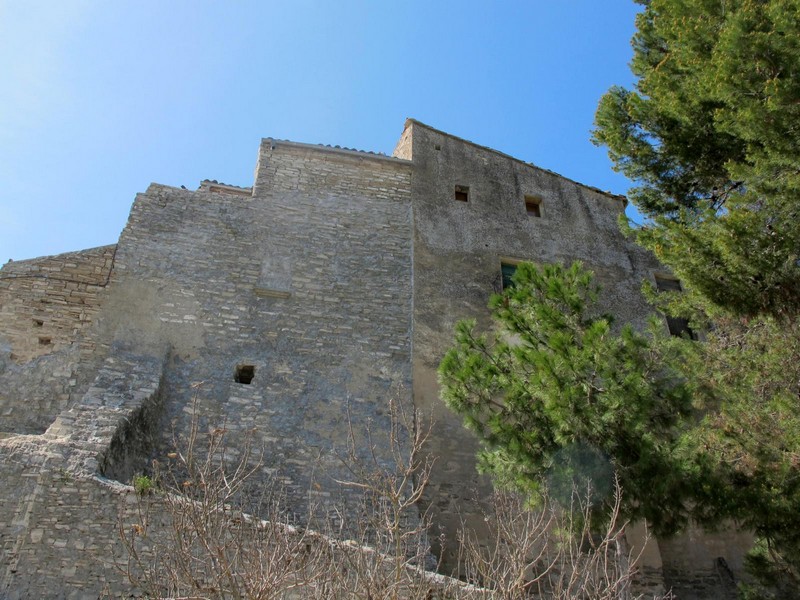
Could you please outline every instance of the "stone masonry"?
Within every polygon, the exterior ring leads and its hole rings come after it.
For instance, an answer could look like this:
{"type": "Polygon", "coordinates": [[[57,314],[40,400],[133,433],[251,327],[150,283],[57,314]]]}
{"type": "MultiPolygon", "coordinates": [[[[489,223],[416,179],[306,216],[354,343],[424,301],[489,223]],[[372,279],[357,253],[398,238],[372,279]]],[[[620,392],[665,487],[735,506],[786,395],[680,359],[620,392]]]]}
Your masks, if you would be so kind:
{"type": "MultiPolygon", "coordinates": [[[[490,484],[474,472],[475,441],[439,401],[435,369],[450,341],[456,320],[474,316],[485,324],[489,294],[500,289],[502,264],[583,260],[603,286],[604,309],[641,326],[650,312],[638,289],[662,269],[651,256],[622,238],[616,223],[626,200],[408,119],[393,156],[270,139],[262,140],[252,189],[205,180],[196,192],[155,184],[136,197],[126,226],[116,245],[6,264],[0,273],[0,598],[89,598],[130,595],[126,581],[109,563],[121,551],[117,536],[118,514],[130,508],[130,478],[170,450],[175,436],[185,435],[196,418],[202,427],[223,426],[233,434],[232,456],[245,451],[245,439],[263,450],[262,478],[280,480],[295,512],[345,493],[335,481],[348,477],[337,457],[351,432],[370,429],[378,460],[390,465],[388,400],[421,410],[436,422],[428,452],[437,459],[424,505],[450,541],[462,517],[480,527],[480,501],[490,484]]],[[[733,532],[710,535],[694,531],[673,540],[647,541],[641,567],[652,590],[673,587],[681,598],[719,598],[730,594],[750,537],[733,532]]],[[[449,549],[435,543],[431,549],[452,567],[449,549]]],[[[634,548],[645,544],[641,526],[628,536],[634,548]]]]}

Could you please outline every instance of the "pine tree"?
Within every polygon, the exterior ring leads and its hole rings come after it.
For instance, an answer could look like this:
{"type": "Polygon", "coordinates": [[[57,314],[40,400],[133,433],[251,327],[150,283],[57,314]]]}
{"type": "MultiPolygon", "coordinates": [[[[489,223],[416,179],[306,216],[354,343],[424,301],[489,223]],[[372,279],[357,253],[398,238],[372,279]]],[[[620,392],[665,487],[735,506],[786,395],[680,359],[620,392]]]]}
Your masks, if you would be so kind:
{"type": "Polygon", "coordinates": [[[493,326],[489,332],[477,333],[474,320],[458,323],[454,344],[440,364],[439,376],[442,398],[480,438],[479,470],[491,474],[498,486],[516,489],[535,502],[545,486],[550,496],[568,498],[574,486],[591,485],[595,498],[594,517],[602,519],[612,507],[611,482],[615,476],[625,492],[620,510],[624,519],[646,519],[658,536],[677,533],[689,520],[711,527],[730,519],[755,532],[762,542],[753,560],[757,570],[773,584],[782,580],[794,594],[800,573],[800,326],[770,315],[753,318],[718,315],[701,342],[667,335],[660,319],[654,320],[643,334],[628,326],[616,327],[609,315],[597,315],[592,275],[577,263],[571,266],[522,264],[515,270],[514,285],[489,301],[493,326]]]}
{"type": "Polygon", "coordinates": [[[800,4],[799,0],[646,0],[637,21],[632,69],[637,78],[635,89],[613,88],[599,101],[594,141],[607,146],[615,167],[637,183],[630,198],[647,219],[644,225],[628,230],[681,278],[689,293],[660,307],[673,314],[692,315],[695,327],[704,327],[708,334],[681,371],[692,388],[693,403],[701,417],[691,436],[697,461],[716,475],[692,499],[695,519],[704,524],[729,516],[757,533],[768,552],[761,555],[758,569],[763,573],[768,562],[791,585],[800,582],[800,433],[800,174],[800,4]]]}
{"type": "MultiPolygon", "coordinates": [[[[534,499],[545,481],[551,493],[570,495],[573,485],[583,487],[590,481],[598,502],[597,513],[603,514],[603,502],[611,502],[611,483],[615,474],[627,493],[622,508],[625,518],[646,518],[659,531],[675,531],[689,516],[684,500],[697,476],[680,452],[684,426],[691,412],[690,394],[674,364],[684,359],[673,343],[656,344],[664,334],[642,335],[628,325],[615,333],[610,315],[593,316],[597,291],[591,276],[578,262],[567,268],[556,265],[535,266],[525,262],[516,269],[513,287],[493,297],[490,306],[495,327],[491,336],[476,334],[474,321],[461,322],[456,329],[456,345],[446,355],[439,369],[443,399],[484,442],[478,464],[502,486],[517,488],[534,499]]],[[[660,323],[654,323],[654,332],[664,328],[660,323]]]]}
{"type": "Polygon", "coordinates": [[[800,307],[800,211],[797,200],[800,189],[800,50],[800,0],[644,0],[645,10],[638,15],[631,67],[638,80],[634,89],[613,88],[601,99],[596,116],[595,143],[606,145],[616,168],[638,184],[629,197],[650,222],[637,231],[637,240],[650,249],[693,289],[714,304],[743,315],[795,313],[800,307]]]}
{"type": "Polygon", "coordinates": [[[502,485],[519,488],[534,499],[540,487],[591,479],[600,494],[596,514],[603,515],[602,482],[611,470],[620,478],[627,498],[622,506],[626,517],[649,519],[661,535],[677,531],[688,519],[709,526],[730,518],[756,533],[760,541],[751,559],[755,571],[790,598],[800,584],[800,174],[800,0],[637,0],[644,8],[637,18],[632,69],[637,78],[635,89],[613,88],[600,100],[593,140],[607,146],[615,167],[636,183],[629,197],[646,219],[642,225],[623,224],[630,236],[650,250],[681,279],[685,294],[656,294],[644,287],[655,307],[673,316],[688,317],[694,331],[704,331],[701,342],[666,336],[655,327],[643,333],[613,326],[610,317],[596,315],[591,276],[579,267],[521,265],[512,288],[491,299],[493,331],[478,335],[472,321],[458,324],[455,345],[439,366],[443,398],[483,440],[478,464],[502,485]]]}

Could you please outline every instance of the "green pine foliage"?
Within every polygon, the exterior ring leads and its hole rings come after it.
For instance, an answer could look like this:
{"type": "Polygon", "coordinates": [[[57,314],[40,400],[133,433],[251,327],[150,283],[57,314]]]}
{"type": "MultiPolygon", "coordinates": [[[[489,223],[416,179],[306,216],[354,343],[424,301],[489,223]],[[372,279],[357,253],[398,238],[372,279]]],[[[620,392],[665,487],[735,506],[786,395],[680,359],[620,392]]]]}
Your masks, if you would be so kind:
{"type": "MultiPolygon", "coordinates": [[[[578,262],[569,267],[522,263],[514,274],[514,285],[490,300],[492,331],[477,333],[475,320],[458,323],[454,344],[440,364],[439,376],[442,398],[480,438],[479,469],[492,475],[497,485],[522,491],[534,503],[546,486],[551,498],[568,498],[573,488],[591,486],[595,495],[594,515],[602,520],[611,506],[611,481],[617,476],[624,491],[622,518],[646,519],[658,535],[676,534],[689,519],[711,528],[731,520],[756,533],[761,541],[751,563],[772,565],[766,580],[796,590],[800,575],[800,321],[768,316],[747,319],[717,312],[701,342],[666,335],[662,319],[654,319],[649,330],[641,334],[629,326],[615,327],[610,316],[598,314],[595,302],[598,292],[591,275],[578,262]]],[[[677,294],[667,299],[666,308],[687,305],[677,294]]]]}
{"type": "Polygon", "coordinates": [[[684,364],[683,373],[691,388],[699,419],[691,437],[697,462],[713,473],[699,494],[691,495],[695,520],[707,524],[731,517],[757,533],[761,541],[752,562],[764,576],[766,560],[772,567],[766,579],[796,588],[800,582],[800,345],[800,74],[800,0],[646,0],[637,21],[632,69],[637,78],[635,89],[612,88],[599,102],[594,141],[606,145],[616,168],[638,183],[630,197],[648,222],[628,231],[681,278],[688,292],[683,299],[656,300],[667,313],[689,315],[708,332],[705,343],[697,345],[696,360],[684,364]]]}
{"type": "Polygon", "coordinates": [[[606,145],[616,168],[638,184],[629,197],[650,221],[637,231],[637,239],[673,269],[683,281],[714,304],[742,315],[795,313],[800,307],[800,233],[797,197],[800,190],[800,10],[800,0],[648,0],[638,18],[631,67],[638,80],[634,90],[614,87],[601,99],[596,116],[595,143],[606,145]]]}
{"type": "MultiPolygon", "coordinates": [[[[762,559],[769,558],[775,568],[766,578],[772,582],[779,581],[794,587],[789,597],[796,597],[800,574],[800,318],[791,321],[763,317],[746,321],[739,319],[718,319],[704,344],[698,344],[699,361],[686,365],[685,371],[696,387],[695,401],[704,407],[703,415],[692,436],[695,455],[713,468],[716,477],[705,485],[705,497],[694,495],[694,518],[702,523],[714,523],[721,517],[733,518],[743,527],[755,532],[761,541],[760,552],[762,559]]],[[[756,573],[767,574],[762,565],[756,573]]]]}
{"type": "MultiPolygon", "coordinates": [[[[498,484],[519,489],[535,500],[543,482],[569,496],[573,485],[584,486],[589,480],[598,498],[598,515],[609,507],[612,478],[616,474],[627,493],[622,509],[626,517],[645,518],[660,532],[673,531],[685,522],[688,512],[684,500],[698,474],[681,448],[687,417],[691,414],[690,393],[674,363],[683,360],[680,348],[673,343],[656,344],[663,334],[643,335],[626,326],[615,332],[610,316],[594,315],[597,290],[592,283],[592,275],[577,263],[568,268],[555,265],[536,266],[523,262],[514,274],[514,286],[492,298],[490,306],[495,327],[492,336],[476,334],[474,320],[457,325],[455,347],[446,354],[439,370],[443,399],[484,442],[479,461],[481,470],[492,473],[498,484]]],[[[664,328],[662,323],[654,323],[654,332],[664,328]]]]}

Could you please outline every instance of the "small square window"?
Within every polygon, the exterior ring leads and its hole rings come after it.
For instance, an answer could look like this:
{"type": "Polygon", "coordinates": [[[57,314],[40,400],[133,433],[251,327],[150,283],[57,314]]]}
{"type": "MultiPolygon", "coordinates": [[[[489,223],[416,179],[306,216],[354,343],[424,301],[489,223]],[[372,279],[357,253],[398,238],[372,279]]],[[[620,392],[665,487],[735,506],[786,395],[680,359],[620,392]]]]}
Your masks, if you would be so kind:
{"type": "Polygon", "coordinates": [[[455,188],[454,199],[458,201],[467,202],[469,201],[469,186],[456,185],[455,188]]]}
{"type": "Polygon", "coordinates": [[[536,196],[525,196],[525,205],[528,216],[533,217],[541,218],[542,214],[542,199],[536,196]]]}
{"type": "Polygon", "coordinates": [[[235,383],[245,384],[250,385],[254,377],[255,367],[252,365],[237,365],[235,373],[235,383]]]}

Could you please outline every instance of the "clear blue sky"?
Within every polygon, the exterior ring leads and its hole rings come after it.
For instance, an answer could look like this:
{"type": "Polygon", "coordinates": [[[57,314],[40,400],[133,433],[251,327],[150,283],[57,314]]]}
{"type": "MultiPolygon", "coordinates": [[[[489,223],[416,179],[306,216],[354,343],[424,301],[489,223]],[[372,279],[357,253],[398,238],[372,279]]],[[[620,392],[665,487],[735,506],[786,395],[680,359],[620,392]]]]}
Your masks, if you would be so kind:
{"type": "Polygon", "coordinates": [[[259,139],[272,137],[391,153],[407,116],[602,189],[624,194],[630,184],[612,171],[604,149],[592,147],[588,138],[598,97],[613,84],[631,85],[628,67],[636,6],[631,0],[417,1],[285,0],[169,1],[0,0],[0,263],[116,242],[135,195],[155,182],[195,189],[204,178],[251,186],[259,139]]]}

